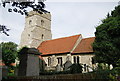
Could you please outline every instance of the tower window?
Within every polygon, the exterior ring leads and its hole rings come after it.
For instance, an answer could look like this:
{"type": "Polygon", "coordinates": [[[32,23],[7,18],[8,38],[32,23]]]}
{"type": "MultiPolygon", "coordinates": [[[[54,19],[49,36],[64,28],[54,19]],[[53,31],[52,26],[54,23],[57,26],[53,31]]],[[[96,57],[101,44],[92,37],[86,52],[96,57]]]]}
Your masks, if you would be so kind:
{"type": "Polygon", "coordinates": [[[29,25],[31,25],[32,21],[31,19],[29,22],[29,25]]]}
{"type": "Polygon", "coordinates": [[[41,39],[44,39],[44,35],[42,33],[41,39]]]}
{"type": "Polygon", "coordinates": [[[43,26],[44,25],[44,21],[42,19],[41,21],[41,25],[43,26]]]}
{"type": "Polygon", "coordinates": [[[30,36],[30,34],[27,35],[30,36]]]}

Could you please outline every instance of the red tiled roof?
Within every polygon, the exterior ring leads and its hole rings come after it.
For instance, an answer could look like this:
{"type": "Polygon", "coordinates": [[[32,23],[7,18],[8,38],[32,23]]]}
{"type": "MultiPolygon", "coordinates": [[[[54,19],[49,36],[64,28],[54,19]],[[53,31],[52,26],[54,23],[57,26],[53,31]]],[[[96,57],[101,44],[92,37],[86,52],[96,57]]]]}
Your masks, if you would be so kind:
{"type": "Polygon", "coordinates": [[[0,63],[0,66],[5,66],[5,64],[4,63],[0,63]]]}
{"type": "Polygon", "coordinates": [[[12,63],[9,65],[16,66],[16,63],[12,63]]]}
{"type": "Polygon", "coordinates": [[[56,39],[45,41],[40,44],[40,46],[38,46],[38,50],[42,53],[42,55],[54,54],[65,53],[70,52],[74,46],[77,40],[81,35],[77,35],[73,36],[67,37],[56,39]]]}
{"type": "MultiPolygon", "coordinates": [[[[13,66],[16,66],[16,63],[12,63],[9,65],[13,66]]],[[[4,63],[0,63],[0,66],[5,66],[5,64],[4,63]]]]}
{"type": "Polygon", "coordinates": [[[95,38],[96,37],[92,37],[90,38],[86,38],[81,40],[81,41],[72,53],[72,54],[77,53],[88,53],[93,52],[92,43],[94,42],[95,38]]]}
{"type": "MultiPolygon", "coordinates": [[[[5,63],[2,62],[2,60],[0,60],[0,66],[5,66],[5,63]]],[[[16,66],[16,63],[12,63],[9,65],[13,66],[16,66]]]]}

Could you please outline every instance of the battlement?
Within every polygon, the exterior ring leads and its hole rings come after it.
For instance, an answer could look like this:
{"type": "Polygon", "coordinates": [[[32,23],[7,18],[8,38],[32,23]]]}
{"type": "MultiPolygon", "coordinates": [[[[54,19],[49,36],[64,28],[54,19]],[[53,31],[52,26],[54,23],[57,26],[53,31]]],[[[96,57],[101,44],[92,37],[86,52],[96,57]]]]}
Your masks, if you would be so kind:
{"type": "Polygon", "coordinates": [[[41,14],[36,11],[31,11],[28,13],[28,17],[27,15],[26,18],[34,15],[38,15],[47,19],[51,20],[51,14],[49,13],[44,13],[43,11],[43,14],[41,14]]]}

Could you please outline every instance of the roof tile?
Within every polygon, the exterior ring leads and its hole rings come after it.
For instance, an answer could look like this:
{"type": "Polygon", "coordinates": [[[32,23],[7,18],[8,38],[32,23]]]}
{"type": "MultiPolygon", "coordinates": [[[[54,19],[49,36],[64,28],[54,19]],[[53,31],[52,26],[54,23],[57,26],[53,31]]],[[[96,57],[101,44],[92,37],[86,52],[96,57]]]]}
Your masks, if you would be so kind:
{"type": "Polygon", "coordinates": [[[41,55],[55,54],[63,53],[70,52],[74,46],[79,37],[80,36],[82,35],[73,35],[75,36],[66,37],[57,39],[49,40],[43,42],[39,45],[38,50],[43,54],[41,55]]]}
{"type": "Polygon", "coordinates": [[[74,54],[75,53],[88,53],[93,52],[92,43],[94,42],[95,38],[96,37],[92,37],[90,38],[85,38],[81,40],[81,41],[72,53],[74,54]]]}

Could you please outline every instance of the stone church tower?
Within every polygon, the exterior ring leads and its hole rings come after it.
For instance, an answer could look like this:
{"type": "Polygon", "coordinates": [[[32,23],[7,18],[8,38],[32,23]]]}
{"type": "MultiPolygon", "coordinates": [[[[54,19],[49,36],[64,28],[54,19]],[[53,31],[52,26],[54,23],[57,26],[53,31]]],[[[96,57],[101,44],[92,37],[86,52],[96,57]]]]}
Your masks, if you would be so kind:
{"type": "Polygon", "coordinates": [[[32,11],[30,13],[29,11],[29,16],[26,16],[25,21],[25,27],[23,33],[22,31],[21,39],[19,47],[20,48],[24,46],[31,47],[29,48],[33,47],[37,48],[40,44],[42,41],[46,40],[50,40],[52,39],[51,28],[51,15],[50,13],[46,13],[40,14],[38,12],[32,11]]]}

